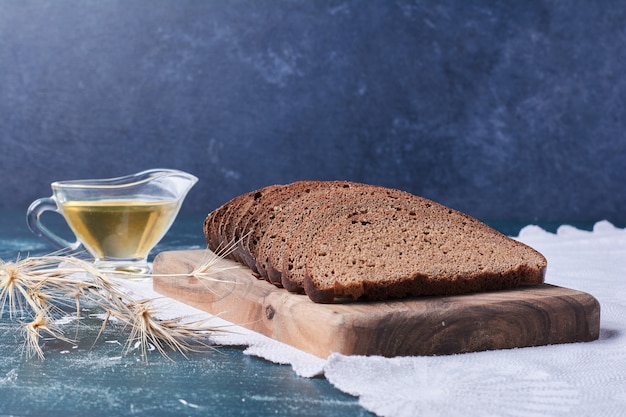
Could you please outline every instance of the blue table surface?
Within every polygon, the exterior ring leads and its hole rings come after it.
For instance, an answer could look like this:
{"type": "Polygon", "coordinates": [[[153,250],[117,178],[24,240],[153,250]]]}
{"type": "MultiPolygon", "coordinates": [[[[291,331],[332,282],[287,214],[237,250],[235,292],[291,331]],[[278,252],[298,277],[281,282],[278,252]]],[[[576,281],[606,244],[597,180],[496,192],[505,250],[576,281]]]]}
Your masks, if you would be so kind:
{"type": "MultiPolygon", "coordinates": [[[[113,415],[188,416],[371,416],[358,403],[357,399],[339,391],[323,378],[299,378],[289,366],[275,364],[243,353],[243,347],[222,347],[184,356],[171,353],[169,360],[154,352],[150,353],[147,364],[136,351],[123,355],[124,329],[109,326],[100,338],[96,338],[102,320],[84,313],[76,345],[52,339],[44,341],[45,359],[28,358],[23,350],[24,341],[18,318],[10,319],[6,311],[0,320],[0,415],[25,416],[109,416],[113,415]]],[[[0,210],[0,258],[7,263],[19,257],[43,255],[54,249],[28,231],[23,212],[0,210]]],[[[202,231],[203,215],[181,214],[165,237],[154,250],[151,256],[163,250],[196,248],[204,246],[202,231]]],[[[45,222],[63,234],[62,223],[52,214],[45,222]]],[[[64,330],[74,335],[75,324],[68,324],[64,330]]]]}
{"type": "MultiPolygon", "coordinates": [[[[110,415],[191,416],[207,415],[226,416],[371,416],[358,403],[358,399],[336,390],[325,378],[299,378],[289,366],[275,364],[244,354],[243,347],[218,348],[184,356],[173,354],[169,360],[152,351],[146,364],[137,353],[123,354],[124,330],[110,326],[94,345],[101,321],[85,314],[77,344],[73,345],[56,340],[46,340],[44,344],[45,360],[27,357],[23,351],[23,340],[18,319],[10,319],[6,312],[0,321],[0,415],[31,416],[79,415],[100,416],[110,415]]],[[[51,252],[52,248],[31,233],[27,228],[23,212],[2,210],[0,214],[0,259],[10,262],[18,257],[42,255],[51,252]]],[[[199,248],[205,246],[202,231],[203,214],[186,214],[182,213],[151,255],[166,250],[199,248]]],[[[495,227],[508,234],[516,234],[522,224],[496,223],[495,227]]],[[[52,229],[64,232],[63,222],[59,215],[53,214],[46,220],[52,229]]]]}

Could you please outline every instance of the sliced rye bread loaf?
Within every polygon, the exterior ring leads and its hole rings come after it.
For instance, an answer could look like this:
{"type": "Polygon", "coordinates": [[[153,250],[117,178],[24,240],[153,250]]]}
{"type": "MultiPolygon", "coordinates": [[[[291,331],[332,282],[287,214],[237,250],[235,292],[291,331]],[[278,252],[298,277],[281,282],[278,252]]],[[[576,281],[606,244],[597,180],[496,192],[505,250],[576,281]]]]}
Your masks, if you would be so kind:
{"type": "Polygon", "coordinates": [[[304,292],[304,282],[309,253],[319,240],[326,229],[336,223],[359,214],[365,213],[372,209],[378,209],[382,208],[396,210],[403,208],[411,208],[414,204],[414,196],[403,191],[378,186],[362,184],[355,184],[342,195],[328,200],[324,206],[310,212],[304,221],[294,229],[288,241],[282,259],[281,281],[283,287],[289,291],[299,293],[304,292]]]}
{"type": "Polygon", "coordinates": [[[249,210],[247,216],[242,217],[243,228],[246,232],[246,236],[242,237],[241,244],[242,253],[246,263],[251,269],[259,274],[262,278],[267,278],[267,275],[263,269],[258,267],[257,256],[257,247],[264,234],[267,227],[274,219],[277,213],[281,211],[286,203],[291,200],[309,192],[312,188],[324,186],[324,182],[318,181],[297,181],[267,192],[265,197],[257,200],[255,211],[249,210]]]}
{"type": "Polygon", "coordinates": [[[222,247],[228,242],[239,243],[229,256],[256,271],[267,271],[267,278],[280,283],[290,291],[307,293],[314,302],[329,302],[346,297],[377,300],[417,295],[442,295],[513,287],[522,281],[536,284],[542,282],[546,266],[545,258],[532,249],[503,235],[471,217],[426,199],[398,190],[357,183],[315,181],[315,187],[299,187],[297,183],[269,186],[234,198],[207,216],[203,225],[209,249],[222,247]],[[406,237],[407,242],[398,243],[396,236],[406,237]],[[361,258],[355,257],[351,250],[364,254],[361,258]],[[424,261],[431,269],[420,270],[424,261]],[[269,236],[273,236],[273,243],[266,247],[269,236]],[[251,232],[255,239],[243,239],[251,232]],[[390,262],[379,262],[386,257],[390,262]],[[430,254],[425,261],[423,254],[430,254]],[[437,258],[431,252],[442,256],[437,258]]]}
{"type": "Polygon", "coordinates": [[[339,195],[343,195],[354,183],[343,181],[317,182],[286,201],[281,205],[280,210],[274,211],[272,220],[263,225],[265,229],[257,245],[254,255],[257,260],[257,269],[272,283],[278,286],[282,286],[281,278],[282,262],[282,256],[285,245],[289,238],[290,233],[303,221],[310,211],[327,203],[329,198],[339,195]]]}
{"type": "Polygon", "coordinates": [[[374,209],[336,223],[320,236],[307,262],[304,286],[306,293],[313,302],[329,303],[341,298],[379,300],[426,295],[449,295],[514,288],[521,283],[538,284],[543,283],[547,260],[537,251],[496,231],[472,217],[432,202],[417,199],[414,209],[398,210],[374,209]]]}

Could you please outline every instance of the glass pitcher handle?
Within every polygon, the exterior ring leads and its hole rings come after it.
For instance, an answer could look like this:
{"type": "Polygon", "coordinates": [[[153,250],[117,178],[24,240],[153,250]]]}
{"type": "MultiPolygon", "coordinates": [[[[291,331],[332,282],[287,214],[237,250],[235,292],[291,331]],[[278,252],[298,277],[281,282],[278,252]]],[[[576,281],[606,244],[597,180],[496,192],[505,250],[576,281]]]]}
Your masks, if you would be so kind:
{"type": "Polygon", "coordinates": [[[29,207],[27,211],[27,222],[28,226],[33,233],[47,241],[59,249],[69,249],[73,251],[77,250],[81,247],[81,243],[78,240],[72,243],[58,236],[41,223],[41,216],[44,212],[49,211],[55,212],[61,214],[56,203],[56,200],[52,197],[41,198],[33,202],[29,207]]]}

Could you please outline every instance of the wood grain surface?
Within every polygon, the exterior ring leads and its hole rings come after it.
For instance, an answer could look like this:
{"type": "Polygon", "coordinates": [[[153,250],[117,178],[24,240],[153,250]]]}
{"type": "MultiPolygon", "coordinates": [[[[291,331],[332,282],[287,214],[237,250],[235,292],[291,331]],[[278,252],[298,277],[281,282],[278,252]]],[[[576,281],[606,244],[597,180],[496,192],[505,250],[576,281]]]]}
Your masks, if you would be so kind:
{"type": "Polygon", "coordinates": [[[215,274],[215,280],[206,280],[184,275],[174,276],[170,274],[187,274],[204,262],[211,253],[206,250],[162,252],[156,256],[153,266],[155,291],[280,341],[323,358],[334,352],[348,354],[393,356],[416,355],[437,355],[596,340],[599,336],[600,306],[595,297],[580,291],[546,284],[522,287],[518,289],[458,296],[422,297],[382,302],[355,302],[328,304],[315,304],[306,295],[292,294],[252,275],[250,270],[229,260],[219,260],[220,266],[235,267],[215,274]]]}

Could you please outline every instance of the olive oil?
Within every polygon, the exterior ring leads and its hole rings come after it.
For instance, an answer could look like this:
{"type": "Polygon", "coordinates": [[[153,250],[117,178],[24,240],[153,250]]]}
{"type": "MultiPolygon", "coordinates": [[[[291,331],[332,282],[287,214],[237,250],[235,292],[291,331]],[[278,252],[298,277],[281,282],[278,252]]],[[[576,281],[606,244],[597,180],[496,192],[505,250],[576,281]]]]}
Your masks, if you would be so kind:
{"type": "Polygon", "coordinates": [[[171,225],[175,218],[179,208],[179,201],[109,200],[99,201],[70,201],[62,204],[61,209],[68,224],[79,239],[96,258],[112,260],[129,260],[146,258],[149,252],[164,235],[171,225]]]}

